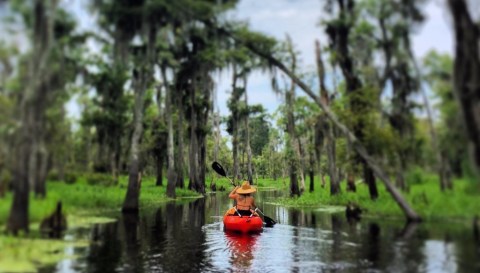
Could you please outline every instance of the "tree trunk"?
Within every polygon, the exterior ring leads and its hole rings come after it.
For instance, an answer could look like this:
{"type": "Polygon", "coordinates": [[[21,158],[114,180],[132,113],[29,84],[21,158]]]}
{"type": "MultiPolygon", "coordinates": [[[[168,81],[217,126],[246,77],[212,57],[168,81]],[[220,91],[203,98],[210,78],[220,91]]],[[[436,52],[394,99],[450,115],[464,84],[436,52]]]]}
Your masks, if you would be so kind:
{"type": "Polygon", "coordinates": [[[220,114],[218,111],[213,117],[213,122],[215,130],[214,133],[214,150],[213,157],[214,161],[218,161],[218,156],[220,144],[221,135],[220,126],[220,114]]]}
{"type": "Polygon", "coordinates": [[[313,146],[314,148],[315,142],[314,131],[312,134],[311,132],[310,140],[309,159],[309,172],[310,182],[309,191],[312,192],[313,192],[315,187],[314,185],[315,165],[315,149],[312,149],[313,146]]]}
{"type": "Polygon", "coordinates": [[[143,131],[143,116],[146,87],[146,83],[147,71],[140,71],[140,73],[136,73],[134,69],[133,84],[135,93],[134,116],[134,129],[132,137],[130,151],[131,155],[129,173],[129,181],[126,195],[121,212],[131,212],[136,213],[139,209],[140,177],[140,141],[143,131]]]}
{"type": "MultiPolygon", "coordinates": [[[[285,95],[287,122],[287,127],[288,139],[287,144],[290,150],[291,149],[293,150],[289,154],[289,168],[290,182],[291,196],[300,196],[304,189],[305,184],[303,178],[303,173],[301,173],[302,177],[303,188],[299,187],[298,183],[299,161],[301,157],[299,147],[299,143],[296,134],[295,124],[294,109],[293,110],[295,99],[295,81],[292,79],[290,86],[286,90],[285,95]]],[[[291,39],[287,34],[287,45],[289,53],[291,60],[291,71],[295,72],[296,68],[296,58],[292,44],[291,39]]]]}
{"type": "Polygon", "coordinates": [[[303,152],[300,140],[297,136],[296,139],[295,144],[296,149],[295,150],[297,159],[298,169],[298,170],[300,174],[300,190],[302,193],[305,189],[305,180],[304,167],[303,169],[304,164],[302,164],[304,156],[303,157],[303,152]]]}
{"type": "Polygon", "coordinates": [[[157,156],[155,157],[156,161],[156,170],[157,174],[156,179],[156,186],[163,186],[163,169],[164,161],[162,156],[157,156]]]}
{"type": "Polygon", "coordinates": [[[14,194],[13,200],[7,224],[7,230],[15,235],[21,230],[28,232],[29,228],[28,212],[29,204],[29,167],[32,157],[36,157],[34,143],[36,143],[38,134],[44,128],[39,128],[40,119],[44,114],[45,107],[40,107],[44,105],[47,99],[47,88],[42,86],[49,73],[47,68],[53,43],[54,36],[53,33],[55,12],[57,1],[55,0],[48,1],[40,0],[36,0],[33,5],[33,23],[32,56],[29,65],[29,80],[21,99],[20,110],[20,126],[15,147],[17,148],[16,155],[13,166],[14,172],[13,190],[14,194]]]}
{"type": "MultiPolygon", "coordinates": [[[[340,181],[337,176],[336,167],[336,145],[334,135],[333,127],[328,120],[321,116],[320,129],[322,131],[322,135],[326,138],[326,149],[327,153],[328,169],[330,180],[330,189],[331,195],[335,195],[341,192],[340,181]]],[[[319,79],[320,89],[320,98],[327,106],[331,103],[328,95],[328,91],[325,84],[325,67],[323,61],[321,57],[321,49],[320,44],[318,40],[316,40],[315,45],[317,72],[319,79]]]]}
{"type": "Polygon", "coordinates": [[[213,82],[208,73],[209,69],[203,66],[203,69],[200,69],[200,77],[196,78],[200,80],[194,84],[199,88],[200,92],[198,101],[195,105],[198,121],[196,129],[197,133],[198,144],[197,153],[197,183],[196,187],[198,192],[204,194],[206,193],[206,146],[207,126],[212,103],[211,96],[212,91],[214,86],[213,82]]]}
{"type": "Polygon", "coordinates": [[[356,192],[355,177],[353,173],[349,173],[347,177],[347,191],[356,192]]]}
{"type": "Polygon", "coordinates": [[[189,180],[188,189],[193,190],[197,190],[196,186],[197,184],[197,176],[198,148],[197,125],[197,115],[195,107],[195,95],[196,97],[195,91],[192,91],[192,94],[190,94],[190,125],[189,132],[190,136],[189,151],[189,180]]]}
{"type": "Polygon", "coordinates": [[[40,198],[42,199],[46,197],[46,181],[48,169],[48,162],[49,156],[44,143],[40,143],[37,155],[37,163],[36,172],[35,183],[34,187],[35,197],[40,198]]]}
{"type": "Polygon", "coordinates": [[[341,193],[340,182],[338,175],[337,177],[336,158],[336,147],[335,140],[332,127],[330,122],[326,121],[325,124],[326,128],[325,129],[326,139],[327,141],[326,146],[328,165],[328,169],[330,180],[331,189],[330,190],[331,195],[335,195],[341,193]]]}
{"type": "Polygon", "coordinates": [[[237,81],[238,77],[237,76],[236,65],[233,65],[232,95],[231,103],[232,107],[231,109],[232,113],[232,141],[233,163],[233,183],[235,184],[237,179],[239,179],[240,172],[239,171],[239,164],[238,153],[239,149],[238,132],[239,115],[238,110],[238,105],[240,94],[239,96],[239,91],[237,88],[237,81]]]}
{"type": "Polygon", "coordinates": [[[448,2],[452,13],[456,39],[455,52],[454,77],[454,88],[456,97],[459,102],[468,137],[470,141],[469,146],[470,153],[472,157],[472,164],[478,175],[480,175],[480,76],[480,28],[477,23],[473,21],[469,12],[467,4],[464,0],[449,0],[448,2]]]}
{"type": "MultiPolygon", "coordinates": [[[[250,135],[249,120],[249,116],[248,112],[245,118],[245,124],[246,136],[245,143],[247,155],[247,172],[248,180],[252,186],[254,184],[253,181],[252,160],[252,153],[250,143],[250,135]]],[[[248,97],[246,87],[247,89],[247,85],[246,74],[244,77],[245,100],[245,104],[248,109],[248,97]]]]}
{"type": "Polygon", "coordinates": [[[172,101],[172,91],[169,86],[166,74],[166,68],[162,64],[161,69],[162,79],[164,83],[165,91],[166,95],[165,100],[165,116],[167,120],[168,133],[167,148],[167,160],[168,164],[167,177],[167,189],[166,193],[168,198],[175,198],[175,194],[176,176],[175,172],[174,151],[174,139],[173,124],[171,107],[172,101]]]}
{"type": "Polygon", "coordinates": [[[204,194],[206,193],[206,171],[205,173],[206,167],[206,137],[203,133],[199,135],[199,148],[198,153],[199,151],[198,159],[199,157],[198,168],[198,177],[197,184],[198,182],[197,188],[199,189],[198,192],[204,194]]]}
{"type": "Polygon", "coordinates": [[[184,188],[184,134],[183,125],[184,115],[182,101],[182,96],[181,90],[176,90],[181,93],[178,94],[177,103],[178,119],[177,128],[177,149],[175,166],[176,168],[176,187],[184,188]]]}
{"type": "Polygon", "coordinates": [[[309,188],[309,192],[313,192],[314,190],[314,173],[313,169],[310,169],[309,172],[310,183],[309,188]]]}
{"type": "Polygon", "coordinates": [[[118,170],[116,149],[114,149],[111,151],[110,164],[112,177],[114,181],[115,184],[119,183],[118,182],[118,170]]]}

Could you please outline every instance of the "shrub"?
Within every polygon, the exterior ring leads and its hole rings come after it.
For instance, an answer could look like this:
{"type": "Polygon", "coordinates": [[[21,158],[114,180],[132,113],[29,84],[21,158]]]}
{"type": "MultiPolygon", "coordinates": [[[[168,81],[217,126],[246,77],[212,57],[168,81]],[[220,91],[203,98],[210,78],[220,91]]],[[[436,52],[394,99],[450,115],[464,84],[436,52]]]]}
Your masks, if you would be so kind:
{"type": "Polygon", "coordinates": [[[3,169],[0,173],[0,182],[7,184],[11,183],[13,178],[11,172],[9,170],[5,169],[3,169]]]}
{"type": "Polygon", "coordinates": [[[85,175],[85,178],[88,184],[91,185],[114,186],[116,184],[113,178],[109,174],[97,173],[90,173],[85,175]]]}
{"type": "Polygon", "coordinates": [[[416,185],[424,183],[427,179],[425,172],[425,171],[418,167],[415,167],[413,168],[407,172],[406,177],[405,176],[408,185],[416,185]]]}
{"type": "Polygon", "coordinates": [[[61,180],[59,178],[59,174],[57,170],[50,170],[48,174],[47,175],[47,180],[50,181],[57,181],[61,180]]]}
{"type": "Polygon", "coordinates": [[[76,183],[78,176],[77,174],[72,172],[69,172],[65,174],[64,178],[64,182],[67,184],[72,184],[76,183]]]}

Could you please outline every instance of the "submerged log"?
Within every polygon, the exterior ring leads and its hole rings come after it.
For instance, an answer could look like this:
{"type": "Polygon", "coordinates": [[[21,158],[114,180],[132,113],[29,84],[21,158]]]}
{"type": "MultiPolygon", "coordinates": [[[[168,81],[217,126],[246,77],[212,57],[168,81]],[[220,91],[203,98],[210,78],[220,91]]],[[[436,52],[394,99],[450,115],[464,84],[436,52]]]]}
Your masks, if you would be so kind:
{"type": "Polygon", "coordinates": [[[55,210],[51,215],[42,220],[41,224],[40,225],[40,230],[42,233],[47,235],[52,238],[59,238],[63,231],[66,230],[67,226],[67,221],[65,216],[62,212],[62,203],[59,201],[55,210]]]}

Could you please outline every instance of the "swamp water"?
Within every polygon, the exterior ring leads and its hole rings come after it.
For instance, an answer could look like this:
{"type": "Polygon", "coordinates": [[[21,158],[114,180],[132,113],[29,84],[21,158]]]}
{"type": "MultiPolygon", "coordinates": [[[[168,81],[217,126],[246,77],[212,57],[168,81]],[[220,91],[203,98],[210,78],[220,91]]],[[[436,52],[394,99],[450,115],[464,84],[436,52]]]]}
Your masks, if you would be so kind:
{"type": "Polygon", "coordinates": [[[227,192],[211,194],[206,198],[165,204],[158,208],[145,210],[138,216],[118,216],[117,222],[96,225],[92,228],[82,228],[69,231],[65,236],[92,241],[88,247],[69,247],[64,250],[66,255],[74,255],[76,259],[66,259],[47,268],[42,268],[40,272],[246,272],[452,272],[480,272],[480,240],[474,237],[471,227],[463,222],[424,223],[419,225],[405,225],[403,221],[372,218],[364,218],[358,222],[352,223],[347,221],[343,212],[327,209],[293,209],[271,205],[279,193],[263,191],[257,194],[257,203],[264,212],[279,223],[272,228],[267,228],[259,235],[243,236],[223,232],[222,216],[231,204],[227,192]]]}

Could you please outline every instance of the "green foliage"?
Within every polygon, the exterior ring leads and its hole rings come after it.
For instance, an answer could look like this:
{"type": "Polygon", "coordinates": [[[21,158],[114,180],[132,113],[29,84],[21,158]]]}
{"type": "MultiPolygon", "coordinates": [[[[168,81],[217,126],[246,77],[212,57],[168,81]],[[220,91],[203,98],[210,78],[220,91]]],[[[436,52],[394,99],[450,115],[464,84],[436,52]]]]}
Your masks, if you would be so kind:
{"type": "Polygon", "coordinates": [[[107,187],[116,185],[115,181],[112,176],[108,174],[98,173],[89,173],[84,175],[85,179],[89,185],[94,185],[107,186],[107,187]]]}
{"type": "Polygon", "coordinates": [[[50,170],[47,175],[47,178],[45,178],[49,181],[55,181],[55,182],[60,180],[58,171],[56,170],[50,170]]]}
{"type": "MultiPolygon", "coordinates": [[[[474,190],[480,193],[480,187],[478,183],[472,183],[464,179],[455,179],[454,184],[455,190],[449,191],[441,192],[439,185],[438,176],[417,169],[408,175],[410,185],[410,189],[408,193],[402,193],[412,207],[426,220],[442,220],[446,218],[455,218],[470,219],[480,211],[480,203],[476,201],[479,195],[468,192],[474,190]]],[[[363,183],[357,185],[357,193],[346,192],[346,183],[341,183],[342,191],[341,195],[331,196],[327,186],[326,188],[317,187],[314,193],[307,192],[303,193],[301,197],[276,199],[275,203],[288,206],[301,207],[344,206],[349,202],[355,202],[366,211],[366,215],[376,217],[403,217],[403,213],[383,186],[379,186],[379,197],[376,201],[372,201],[369,196],[368,187],[363,183]]],[[[319,183],[317,177],[314,183],[319,183]]]]}
{"type": "Polygon", "coordinates": [[[78,179],[78,175],[76,173],[72,172],[69,172],[65,173],[65,175],[64,180],[66,184],[72,184],[76,183],[78,179]]]}
{"type": "Polygon", "coordinates": [[[428,173],[425,172],[421,167],[417,166],[416,166],[408,170],[406,175],[405,176],[406,182],[407,180],[407,185],[415,185],[428,183],[433,184],[437,178],[434,174],[428,173]]]}
{"type": "Polygon", "coordinates": [[[12,182],[12,175],[10,171],[6,169],[2,169],[0,173],[0,180],[3,184],[4,183],[8,184],[12,182]]]}
{"type": "Polygon", "coordinates": [[[441,54],[434,51],[430,51],[423,60],[425,72],[425,79],[430,86],[435,96],[439,102],[436,106],[439,110],[440,116],[439,122],[436,124],[439,141],[439,147],[445,154],[448,159],[449,163],[454,174],[458,176],[464,175],[464,162],[468,155],[465,143],[467,142],[466,130],[462,121],[459,106],[454,96],[452,83],[453,77],[453,61],[452,57],[446,54],[441,54]]]}
{"type": "MultiPolygon", "coordinates": [[[[119,184],[107,187],[101,184],[104,180],[92,185],[86,179],[91,178],[93,174],[86,174],[82,176],[79,176],[76,183],[71,185],[49,181],[47,184],[47,197],[44,199],[35,199],[32,193],[30,200],[29,216],[33,229],[37,228],[40,221],[53,212],[58,201],[62,201],[63,207],[70,221],[70,217],[101,216],[108,212],[119,212],[125,197],[128,180],[127,176],[121,176],[119,180],[119,184]]],[[[143,177],[140,198],[140,207],[145,208],[151,207],[168,200],[165,193],[166,188],[155,186],[155,177],[143,177]]],[[[0,225],[5,224],[10,211],[10,207],[12,202],[12,194],[8,193],[5,199],[0,199],[0,225]]],[[[188,197],[200,197],[197,193],[184,189],[183,190],[177,189],[177,198],[188,197]]]]}

